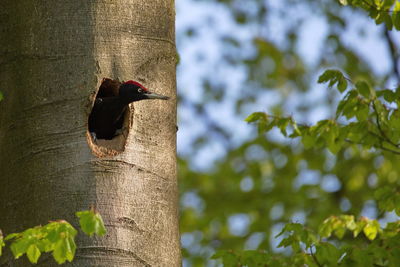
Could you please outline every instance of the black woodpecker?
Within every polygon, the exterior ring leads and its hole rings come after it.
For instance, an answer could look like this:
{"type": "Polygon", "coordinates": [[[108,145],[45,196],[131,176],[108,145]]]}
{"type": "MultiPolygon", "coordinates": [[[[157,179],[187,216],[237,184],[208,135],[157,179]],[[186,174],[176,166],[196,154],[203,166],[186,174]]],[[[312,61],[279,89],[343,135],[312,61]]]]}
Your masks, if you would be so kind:
{"type": "Polygon", "coordinates": [[[150,91],[138,82],[131,80],[120,84],[117,96],[101,97],[97,96],[93,107],[89,117],[89,131],[94,140],[99,139],[105,139],[109,140],[116,136],[123,126],[124,114],[130,103],[137,101],[148,99],[156,99],[167,100],[169,97],[150,92],[150,91]]]}

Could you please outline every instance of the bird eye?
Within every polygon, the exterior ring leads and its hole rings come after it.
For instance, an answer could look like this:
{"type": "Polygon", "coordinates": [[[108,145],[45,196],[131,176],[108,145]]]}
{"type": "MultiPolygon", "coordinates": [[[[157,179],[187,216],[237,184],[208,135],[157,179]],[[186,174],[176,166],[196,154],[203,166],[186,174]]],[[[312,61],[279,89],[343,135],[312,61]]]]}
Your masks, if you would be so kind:
{"type": "Polygon", "coordinates": [[[143,89],[139,88],[138,91],[139,93],[143,93],[143,89]]]}

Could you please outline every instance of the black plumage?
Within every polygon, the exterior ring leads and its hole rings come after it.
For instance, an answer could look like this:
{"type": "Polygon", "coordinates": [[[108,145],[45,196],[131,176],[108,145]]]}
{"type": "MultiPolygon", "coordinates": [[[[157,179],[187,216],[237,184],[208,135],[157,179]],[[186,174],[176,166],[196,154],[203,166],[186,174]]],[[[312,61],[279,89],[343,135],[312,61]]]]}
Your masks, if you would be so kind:
{"type": "Polygon", "coordinates": [[[94,139],[105,139],[109,140],[118,134],[118,130],[123,128],[124,113],[127,109],[129,104],[133,102],[148,99],[160,99],[165,100],[169,98],[158,94],[152,93],[139,83],[134,81],[128,81],[119,85],[118,95],[116,96],[101,97],[97,96],[93,107],[89,117],[89,131],[94,139]]]}

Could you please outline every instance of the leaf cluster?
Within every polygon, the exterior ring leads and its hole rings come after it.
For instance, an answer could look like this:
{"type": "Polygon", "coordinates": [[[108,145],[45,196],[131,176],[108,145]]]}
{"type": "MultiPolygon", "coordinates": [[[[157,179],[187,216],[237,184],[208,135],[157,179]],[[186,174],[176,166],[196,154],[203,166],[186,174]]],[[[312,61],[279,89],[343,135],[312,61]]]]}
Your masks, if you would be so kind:
{"type": "MultiPolygon", "coordinates": [[[[400,143],[398,119],[398,109],[400,96],[399,88],[392,90],[388,89],[378,90],[373,89],[367,82],[362,80],[355,82],[353,86],[349,86],[348,81],[353,84],[340,70],[327,70],[319,78],[319,83],[328,83],[330,87],[336,87],[339,92],[344,94],[343,99],[339,102],[334,119],[320,121],[314,125],[299,124],[291,117],[283,117],[271,115],[261,112],[256,112],[247,117],[246,121],[250,123],[257,123],[260,135],[275,128],[279,129],[282,135],[292,138],[300,137],[305,149],[316,148],[327,148],[335,155],[349,147],[356,145],[359,150],[385,150],[398,155],[400,143]]],[[[290,259],[261,251],[262,255],[269,254],[254,266],[273,265],[268,260],[280,258],[280,265],[288,262],[292,265],[323,266],[370,266],[365,264],[372,264],[388,266],[397,266],[399,262],[397,256],[398,236],[400,221],[390,223],[383,229],[377,220],[362,217],[356,221],[353,215],[331,216],[324,221],[319,228],[318,234],[298,223],[288,223],[276,237],[284,236],[278,247],[290,247],[294,255],[290,259]],[[331,242],[332,235],[341,242],[331,242]],[[351,238],[345,234],[349,232],[353,233],[351,238]],[[359,233],[364,233],[364,238],[359,237],[359,233]]],[[[386,186],[377,190],[374,195],[381,211],[394,211],[399,215],[399,208],[400,198],[395,187],[386,186]]],[[[248,266],[245,252],[222,252],[213,256],[220,259],[229,266],[237,264],[248,266]]]]}
{"type": "MultiPolygon", "coordinates": [[[[0,255],[1,257],[3,247],[8,243],[12,253],[16,260],[25,254],[31,263],[36,264],[38,261],[42,253],[52,253],[53,258],[58,264],[62,264],[67,261],[71,262],[75,255],[76,249],[75,236],[77,235],[77,231],[69,222],[62,220],[57,221],[52,221],[43,226],[37,226],[18,233],[13,233],[3,237],[3,236],[0,230],[0,255]]],[[[86,211],[81,211],[76,213],[80,220],[80,226],[83,232],[91,237],[94,234],[102,236],[106,233],[106,231],[100,214],[91,209],[86,211]]]]}
{"type": "Polygon", "coordinates": [[[106,229],[103,221],[101,215],[93,210],[85,210],[87,211],[82,211],[76,212],[76,215],[79,219],[80,226],[83,232],[88,235],[91,236],[94,234],[99,235],[97,236],[102,236],[106,234],[106,229]]]}
{"type": "Polygon", "coordinates": [[[394,90],[386,89],[375,91],[366,81],[362,80],[358,81],[349,89],[347,79],[339,70],[326,70],[319,78],[319,83],[328,83],[331,87],[336,85],[336,87],[340,93],[346,93],[338,105],[336,111],[336,119],[321,120],[317,124],[310,126],[303,124],[299,124],[291,117],[278,117],[260,112],[255,112],[246,118],[246,122],[257,122],[260,134],[269,131],[275,127],[279,129],[283,135],[292,138],[300,137],[305,148],[327,148],[334,154],[350,144],[357,144],[367,149],[374,148],[389,151],[393,153],[400,154],[400,111],[398,110],[400,97],[400,87],[394,90]],[[287,134],[288,128],[292,128],[291,135],[287,134]]]}
{"type": "Polygon", "coordinates": [[[288,223],[276,237],[284,236],[278,247],[289,247],[293,252],[292,257],[281,256],[265,251],[219,251],[213,255],[213,259],[220,259],[225,266],[317,266],[397,266],[400,262],[398,255],[399,250],[397,247],[400,243],[399,241],[400,221],[387,224],[386,228],[381,228],[377,220],[373,220],[363,217],[356,221],[352,215],[342,215],[328,217],[320,226],[318,234],[298,223],[288,223]],[[347,231],[351,232],[354,239],[363,239],[359,235],[362,231],[366,237],[371,243],[366,246],[364,242],[350,244],[344,241],[347,231]],[[336,242],[331,238],[333,233],[336,239],[341,242],[336,242]]]}
{"type": "Polygon", "coordinates": [[[343,5],[351,5],[355,7],[361,8],[368,12],[369,17],[373,19],[377,25],[381,24],[385,24],[387,28],[391,30],[394,27],[396,30],[400,30],[400,2],[396,0],[381,0],[377,1],[373,0],[338,0],[343,5]]]}

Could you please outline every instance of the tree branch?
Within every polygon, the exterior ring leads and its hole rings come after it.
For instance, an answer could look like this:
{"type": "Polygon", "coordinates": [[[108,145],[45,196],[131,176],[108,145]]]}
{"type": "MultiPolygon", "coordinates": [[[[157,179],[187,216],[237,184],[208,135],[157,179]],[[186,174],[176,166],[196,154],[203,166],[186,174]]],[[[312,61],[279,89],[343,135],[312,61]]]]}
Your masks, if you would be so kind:
{"type": "Polygon", "coordinates": [[[310,248],[310,253],[313,259],[317,266],[322,267],[323,267],[319,262],[316,257],[312,250],[313,250],[313,247],[315,248],[315,246],[312,246],[310,248]]]}
{"type": "Polygon", "coordinates": [[[398,62],[399,60],[399,55],[396,49],[396,46],[392,37],[389,30],[385,27],[384,31],[385,39],[389,48],[390,53],[392,62],[393,74],[396,75],[397,82],[400,83],[400,71],[398,62]]]}
{"type": "Polygon", "coordinates": [[[388,138],[386,134],[383,130],[381,126],[381,124],[378,111],[377,110],[375,103],[375,101],[372,101],[373,108],[375,112],[376,116],[376,119],[377,127],[382,138],[381,140],[382,140],[392,145],[397,148],[399,147],[399,145],[395,143],[389,138],[388,138]]]}
{"type": "MultiPolygon", "coordinates": [[[[380,146],[375,146],[375,147],[380,149],[383,150],[390,152],[394,154],[400,155],[400,151],[392,150],[394,149],[387,148],[383,146],[382,141],[380,142],[380,146]]],[[[352,144],[360,145],[364,145],[364,144],[352,141],[353,140],[345,139],[345,142],[352,144]]]]}

